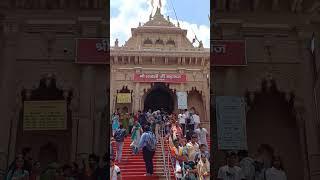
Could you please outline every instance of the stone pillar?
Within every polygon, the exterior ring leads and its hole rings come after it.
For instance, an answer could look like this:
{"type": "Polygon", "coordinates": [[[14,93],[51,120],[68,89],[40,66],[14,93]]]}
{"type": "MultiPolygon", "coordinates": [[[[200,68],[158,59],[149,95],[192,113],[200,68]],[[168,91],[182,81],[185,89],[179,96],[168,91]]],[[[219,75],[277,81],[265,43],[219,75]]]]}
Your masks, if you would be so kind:
{"type": "Polygon", "coordinates": [[[204,72],[205,79],[203,83],[204,88],[203,101],[206,114],[205,115],[205,122],[208,122],[209,123],[207,128],[209,132],[210,130],[210,87],[208,83],[209,79],[208,81],[207,76],[208,72],[204,72]]]}
{"type": "Polygon", "coordinates": [[[140,107],[141,109],[140,104],[140,84],[138,81],[135,85],[135,91],[134,95],[135,93],[134,100],[134,112],[138,112],[136,111],[141,110],[140,107]]]}
{"type": "Polygon", "coordinates": [[[300,80],[302,89],[300,96],[304,98],[305,113],[306,139],[307,149],[307,153],[309,161],[309,172],[312,180],[319,180],[319,175],[315,172],[318,172],[320,168],[320,163],[319,165],[320,157],[320,151],[318,142],[319,137],[317,131],[315,100],[313,94],[313,73],[309,73],[313,71],[311,56],[307,42],[311,36],[312,32],[308,32],[300,31],[300,49],[301,55],[300,53],[301,61],[301,71],[300,80]]]}
{"type": "Polygon", "coordinates": [[[14,19],[11,20],[5,20],[4,25],[4,42],[3,57],[1,57],[3,67],[0,75],[1,79],[0,84],[0,109],[1,125],[2,129],[0,132],[0,169],[4,171],[7,165],[7,159],[10,163],[15,156],[14,151],[12,153],[12,149],[8,149],[11,145],[16,143],[12,135],[17,132],[10,131],[17,128],[12,126],[17,123],[12,122],[17,120],[17,116],[15,115],[15,111],[17,107],[16,100],[17,90],[16,85],[16,81],[17,73],[15,69],[16,65],[17,46],[18,30],[17,25],[14,19]]]}
{"type": "Polygon", "coordinates": [[[86,66],[82,67],[81,79],[80,92],[80,105],[79,112],[80,116],[79,120],[78,149],[78,154],[85,154],[92,153],[93,151],[93,133],[94,135],[93,128],[94,122],[93,115],[95,107],[94,106],[94,98],[95,76],[95,70],[93,66],[86,66]]]}
{"type": "MultiPolygon", "coordinates": [[[[115,97],[114,96],[116,92],[115,83],[115,76],[113,76],[116,72],[116,71],[113,65],[111,63],[110,65],[110,97],[109,102],[110,106],[109,109],[110,107],[110,112],[109,117],[111,117],[111,114],[114,113],[115,108],[115,104],[114,101],[115,97]]],[[[111,121],[111,119],[109,120],[111,121]]],[[[111,124],[111,122],[109,123],[111,124]]]]}
{"type": "Polygon", "coordinates": [[[238,94],[238,92],[236,90],[238,89],[237,85],[237,81],[236,70],[232,67],[228,67],[230,68],[226,68],[225,89],[224,87],[225,91],[225,95],[228,96],[234,96],[238,94]]]}

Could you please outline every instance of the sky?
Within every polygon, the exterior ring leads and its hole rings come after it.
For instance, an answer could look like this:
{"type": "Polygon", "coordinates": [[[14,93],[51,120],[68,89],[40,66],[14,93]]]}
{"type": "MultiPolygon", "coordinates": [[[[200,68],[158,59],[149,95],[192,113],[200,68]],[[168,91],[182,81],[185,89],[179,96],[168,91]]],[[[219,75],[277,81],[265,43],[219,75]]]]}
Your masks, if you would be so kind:
{"type": "MultiPolygon", "coordinates": [[[[210,46],[210,24],[208,16],[210,12],[210,0],[161,0],[162,7],[161,12],[165,17],[169,16],[171,21],[172,22],[177,25],[176,17],[173,8],[175,9],[181,28],[188,30],[187,38],[192,41],[196,34],[198,41],[202,40],[204,47],[209,48],[210,46]]],[[[111,46],[114,46],[114,42],[117,37],[119,41],[119,45],[123,45],[131,36],[131,28],[138,27],[140,21],[143,25],[143,23],[148,22],[151,11],[154,15],[156,8],[153,9],[151,3],[152,0],[110,0],[110,6],[111,10],[110,15],[111,16],[110,23],[110,30],[111,36],[110,38],[111,46]]],[[[159,4],[159,0],[153,0],[155,6],[159,4]]]]}

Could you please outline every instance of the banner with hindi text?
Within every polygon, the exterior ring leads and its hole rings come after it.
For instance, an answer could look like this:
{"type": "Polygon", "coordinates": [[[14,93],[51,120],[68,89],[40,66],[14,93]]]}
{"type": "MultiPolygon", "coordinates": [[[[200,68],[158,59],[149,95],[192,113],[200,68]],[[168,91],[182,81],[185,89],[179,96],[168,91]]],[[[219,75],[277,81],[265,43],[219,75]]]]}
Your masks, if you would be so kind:
{"type": "Polygon", "coordinates": [[[246,41],[244,40],[211,40],[210,47],[211,45],[210,52],[211,50],[210,57],[210,62],[212,66],[246,66],[247,64],[246,49],[246,41]]]}
{"type": "Polygon", "coordinates": [[[108,38],[80,38],[76,40],[76,55],[75,62],[78,64],[108,64],[110,55],[109,56],[110,51],[109,40],[108,38]]]}
{"type": "Polygon", "coordinates": [[[135,73],[133,79],[136,82],[158,82],[175,83],[185,83],[187,80],[187,78],[185,74],[163,73],[140,73],[142,74],[135,73]]]}

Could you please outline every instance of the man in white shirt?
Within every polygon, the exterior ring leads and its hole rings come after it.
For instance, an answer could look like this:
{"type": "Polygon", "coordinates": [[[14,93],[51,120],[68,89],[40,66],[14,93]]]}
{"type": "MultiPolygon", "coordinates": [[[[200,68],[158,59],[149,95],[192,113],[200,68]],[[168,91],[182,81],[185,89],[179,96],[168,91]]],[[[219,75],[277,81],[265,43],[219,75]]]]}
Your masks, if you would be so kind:
{"type": "Polygon", "coordinates": [[[197,133],[198,139],[198,144],[205,144],[207,148],[208,146],[207,139],[208,133],[206,129],[202,127],[202,126],[201,122],[198,127],[199,127],[199,128],[195,130],[196,135],[197,133]]]}
{"type": "Polygon", "coordinates": [[[239,162],[240,167],[242,170],[243,174],[246,179],[247,180],[255,180],[255,172],[254,159],[250,157],[249,158],[248,151],[246,150],[241,150],[238,152],[238,156],[240,160],[240,164],[239,162]]]}
{"type": "Polygon", "coordinates": [[[200,123],[200,117],[197,111],[196,113],[192,115],[192,118],[194,122],[194,129],[195,131],[198,127],[200,123]]]}
{"type": "Polygon", "coordinates": [[[121,178],[120,169],[116,164],[115,166],[115,159],[111,158],[110,161],[110,180],[119,180],[123,179],[121,178]]]}
{"type": "Polygon", "coordinates": [[[218,175],[217,180],[245,180],[245,178],[243,175],[240,167],[236,166],[237,159],[237,155],[235,152],[231,152],[227,154],[227,165],[220,167],[219,172],[218,170],[218,175]]]}
{"type": "Polygon", "coordinates": [[[186,119],[184,114],[179,114],[178,116],[179,124],[181,125],[182,129],[183,136],[185,136],[185,128],[186,130],[185,123],[185,119],[186,119]]]}
{"type": "Polygon", "coordinates": [[[267,169],[265,173],[265,179],[268,180],[287,180],[287,177],[285,171],[284,171],[280,156],[275,156],[272,163],[273,163],[271,168],[267,169]]]}
{"type": "Polygon", "coordinates": [[[185,115],[185,118],[189,118],[190,114],[190,112],[186,109],[185,109],[183,114],[185,115]]]}

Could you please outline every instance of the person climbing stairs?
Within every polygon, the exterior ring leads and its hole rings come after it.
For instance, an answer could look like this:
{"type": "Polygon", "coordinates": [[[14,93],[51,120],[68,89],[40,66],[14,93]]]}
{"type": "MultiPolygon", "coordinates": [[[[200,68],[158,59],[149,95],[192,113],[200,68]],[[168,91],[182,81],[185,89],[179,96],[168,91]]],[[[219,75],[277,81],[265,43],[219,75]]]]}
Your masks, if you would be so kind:
{"type": "MultiPolygon", "coordinates": [[[[130,137],[126,137],[124,141],[124,143],[122,155],[122,161],[119,163],[115,163],[120,167],[122,178],[124,180],[156,180],[167,179],[164,175],[163,158],[161,149],[161,145],[160,140],[157,144],[157,146],[155,154],[153,159],[154,167],[154,172],[153,176],[145,176],[146,172],[145,162],[144,162],[142,153],[141,151],[136,155],[132,154],[132,150],[130,146],[131,142],[131,138],[130,137]]],[[[172,180],[174,180],[173,168],[170,171],[172,175],[172,180]]],[[[113,146],[114,152],[116,152],[116,148],[114,143],[113,146]]]]}

